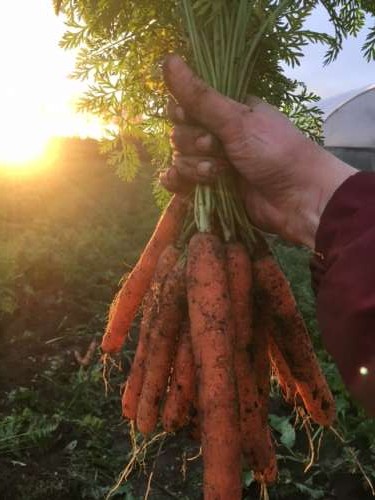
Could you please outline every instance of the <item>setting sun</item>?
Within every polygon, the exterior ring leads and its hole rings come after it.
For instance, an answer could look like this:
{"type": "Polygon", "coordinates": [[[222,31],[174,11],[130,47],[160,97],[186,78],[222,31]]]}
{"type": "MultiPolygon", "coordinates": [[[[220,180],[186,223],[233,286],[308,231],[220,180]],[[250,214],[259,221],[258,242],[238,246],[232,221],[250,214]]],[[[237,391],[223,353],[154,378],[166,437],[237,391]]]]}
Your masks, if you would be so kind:
{"type": "Polygon", "coordinates": [[[36,117],[22,120],[8,117],[7,127],[1,131],[0,154],[0,164],[10,167],[17,168],[24,168],[36,162],[41,160],[47,149],[48,143],[51,137],[45,128],[43,121],[36,117]]]}
{"type": "Polygon", "coordinates": [[[34,167],[38,163],[45,162],[48,143],[53,137],[64,136],[92,137],[98,138],[104,133],[100,121],[94,117],[78,114],[75,110],[76,101],[84,90],[85,84],[68,79],[74,67],[75,53],[64,51],[57,45],[65,29],[62,19],[55,16],[53,11],[52,2],[31,2],[27,0],[14,0],[10,2],[0,2],[0,50],[2,77],[0,81],[0,167],[11,167],[14,171],[34,167]],[[17,21],[17,33],[15,37],[14,25],[17,21]]]}
{"type": "Polygon", "coordinates": [[[25,164],[33,162],[41,157],[46,149],[47,141],[43,136],[38,137],[34,136],[22,141],[22,148],[20,146],[18,137],[6,137],[6,143],[0,148],[0,162],[10,167],[19,168],[25,167],[25,164]]]}

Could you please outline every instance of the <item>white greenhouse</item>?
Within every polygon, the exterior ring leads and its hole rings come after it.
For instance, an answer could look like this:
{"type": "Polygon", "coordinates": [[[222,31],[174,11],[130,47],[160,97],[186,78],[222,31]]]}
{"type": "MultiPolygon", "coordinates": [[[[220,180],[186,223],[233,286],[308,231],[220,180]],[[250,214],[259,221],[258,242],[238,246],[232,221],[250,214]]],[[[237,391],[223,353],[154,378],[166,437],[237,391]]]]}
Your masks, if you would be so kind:
{"type": "Polygon", "coordinates": [[[319,105],[324,114],[324,125],[325,147],[334,154],[353,166],[362,170],[371,170],[375,171],[375,84],[364,88],[322,100],[319,105]]]}

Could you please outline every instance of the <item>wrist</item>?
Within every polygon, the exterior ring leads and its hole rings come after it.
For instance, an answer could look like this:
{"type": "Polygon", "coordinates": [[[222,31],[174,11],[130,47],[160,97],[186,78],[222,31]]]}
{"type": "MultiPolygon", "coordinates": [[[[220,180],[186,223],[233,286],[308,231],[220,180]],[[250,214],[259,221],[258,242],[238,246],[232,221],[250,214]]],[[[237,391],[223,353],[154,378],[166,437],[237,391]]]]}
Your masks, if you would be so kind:
{"type": "Polygon", "coordinates": [[[303,191],[301,197],[302,201],[300,206],[300,210],[296,211],[293,237],[294,241],[313,249],[315,248],[315,239],[322,215],[328,203],[338,188],[351,176],[359,172],[354,168],[340,160],[316,144],[310,143],[311,150],[309,154],[304,150],[305,163],[304,168],[300,170],[304,177],[304,181],[299,185],[303,186],[303,191]]]}

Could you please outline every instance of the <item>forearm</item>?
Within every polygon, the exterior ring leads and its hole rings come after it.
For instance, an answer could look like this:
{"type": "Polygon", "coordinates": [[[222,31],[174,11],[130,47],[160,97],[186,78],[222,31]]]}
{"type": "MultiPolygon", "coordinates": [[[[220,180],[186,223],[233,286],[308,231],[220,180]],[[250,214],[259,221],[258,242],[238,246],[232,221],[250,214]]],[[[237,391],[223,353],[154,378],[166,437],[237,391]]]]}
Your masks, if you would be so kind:
{"type": "Polygon", "coordinates": [[[375,416],[375,233],[375,173],[360,173],[342,184],[328,202],[322,216],[316,235],[316,255],[312,264],[313,279],[317,294],[317,313],[325,344],[338,366],[344,381],[353,395],[371,414],[375,416]]]}

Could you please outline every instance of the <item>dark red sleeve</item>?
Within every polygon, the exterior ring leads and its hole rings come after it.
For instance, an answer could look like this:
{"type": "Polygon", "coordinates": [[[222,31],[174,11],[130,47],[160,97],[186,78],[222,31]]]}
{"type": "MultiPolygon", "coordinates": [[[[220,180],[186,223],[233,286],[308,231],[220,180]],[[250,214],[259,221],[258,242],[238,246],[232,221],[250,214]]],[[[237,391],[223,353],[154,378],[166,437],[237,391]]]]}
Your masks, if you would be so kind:
{"type": "Polygon", "coordinates": [[[375,173],[361,172],[351,177],[339,187],[328,204],[322,216],[316,238],[316,254],[312,263],[312,278],[317,297],[317,315],[326,348],[333,357],[347,386],[361,401],[372,413],[375,403],[375,217],[375,173]],[[368,401],[362,400],[368,397],[368,401]]]}

